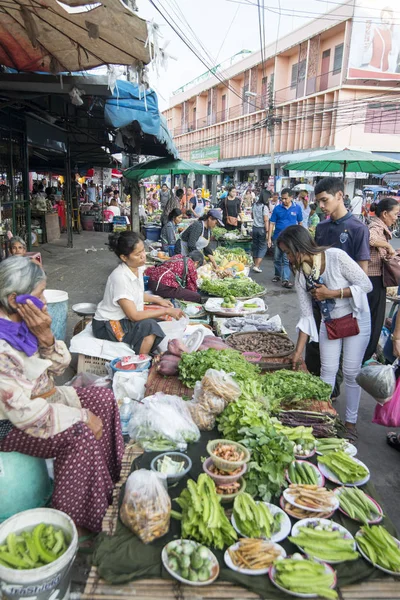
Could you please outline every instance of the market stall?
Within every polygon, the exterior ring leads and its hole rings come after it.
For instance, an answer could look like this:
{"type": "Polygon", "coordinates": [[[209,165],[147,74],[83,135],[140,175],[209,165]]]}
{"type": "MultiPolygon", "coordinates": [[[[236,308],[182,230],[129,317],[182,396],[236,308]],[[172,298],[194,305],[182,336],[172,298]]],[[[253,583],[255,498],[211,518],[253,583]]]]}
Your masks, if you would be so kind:
{"type": "Polygon", "coordinates": [[[289,365],[293,343],[282,331],[283,325],[274,319],[274,329],[228,334],[224,340],[206,334],[191,352],[185,345],[189,340],[174,341],[150,369],[143,404],[136,406],[129,425],[130,435],[139,445],[127,447],[125,476],[132,472],[127,484],[116,491],[115,501],[104,522],[106,533],[96,546],[93,567],[83,598],[97,596],[111,600],[118,589],[118,597],[156,598],[193,597],[193,586],[201,586],[200,596],[211,598],[262,598],[273,600],[306,593],[313,597],[340,598],[400,598],[400,591],[392,577],[400,574],[400,547],[395,530],[374,487],[367,465],[356,457],[357,449],[341,437],[341,423],[329,400],[330,387],[304,370],[292,371],[277,363],[275,372],[266,372],[247,354],[250,346],[264,357],[289,365]],[[165,474],[167,486],[155,491],[150,482],[157,471],[165,474]],[[135,488],[135,478],[146,478],[135,488]],[[165,451],[173,452],[166,460],[165,451]]]}

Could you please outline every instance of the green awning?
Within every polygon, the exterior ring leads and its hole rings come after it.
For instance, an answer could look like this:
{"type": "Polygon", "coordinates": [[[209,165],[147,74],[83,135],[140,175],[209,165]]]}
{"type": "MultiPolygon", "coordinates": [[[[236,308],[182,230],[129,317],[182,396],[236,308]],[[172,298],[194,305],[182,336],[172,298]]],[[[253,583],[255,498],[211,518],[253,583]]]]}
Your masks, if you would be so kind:
{"type": "Polygon", "coordinates": [[[203,165],[182,160],[174,160],[166,158],[150,160],[127,169],[123,172],[123,176],[128,179],[135,180],[145,179],[155,175],[171,175],[188,174],[192,173],[197,174],[216,175],[220,174],[220,170],[211,168],[203,165]]]}
{"type": "Polygon", "coordinates": [[[345,149],[341,151],[322,153],[319,156],[299,162],[291,163],[285,165],[285,169],[296,171],[339,172],[343,172],[344,177],[346,172],[361,173],[382,174],[400,170],[400,161],[369,152],[356,151],[345,149]]]}

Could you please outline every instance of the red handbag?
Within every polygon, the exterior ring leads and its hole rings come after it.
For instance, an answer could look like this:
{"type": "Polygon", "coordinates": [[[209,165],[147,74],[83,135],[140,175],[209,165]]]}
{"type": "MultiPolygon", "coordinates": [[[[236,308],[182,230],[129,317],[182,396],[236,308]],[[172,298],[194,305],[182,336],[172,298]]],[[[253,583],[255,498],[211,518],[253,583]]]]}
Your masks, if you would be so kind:
{"type": "Polygon", "coordinates": [[[327,333],[328,339],[333,340],[340,339],[357,335],[360,333],[358,322],[356,318],[352,314],[348,314],[340,318],[332,319],[328,321],[324,321],[327,333]]]}

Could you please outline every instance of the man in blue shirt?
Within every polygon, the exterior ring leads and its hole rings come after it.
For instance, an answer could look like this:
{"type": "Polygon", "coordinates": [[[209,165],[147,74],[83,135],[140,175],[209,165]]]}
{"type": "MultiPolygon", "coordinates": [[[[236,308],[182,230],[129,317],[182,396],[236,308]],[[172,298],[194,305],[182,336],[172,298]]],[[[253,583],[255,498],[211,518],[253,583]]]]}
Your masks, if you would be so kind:
{"type": "MultiPolygon", "coordinates": [[[[289,226],[298,224],[302,225],[302,212],[300,206],[293,204],[293,191],[288,188],[284,188],[281,193],[281,204],[275,207],[270,218],[270,224],[268,238],[268,247],[272,247],[272,240],[276,240],[280,233],[289,226]]],[[[282,279],[282,286],[289,289],[293,287],[293,283],[289,282],[290,276],[290,272],[289,261],[286,254],[276,245],[274,255],[274,261],[275,275],[272,281],[277,282],[282,279]]]]}

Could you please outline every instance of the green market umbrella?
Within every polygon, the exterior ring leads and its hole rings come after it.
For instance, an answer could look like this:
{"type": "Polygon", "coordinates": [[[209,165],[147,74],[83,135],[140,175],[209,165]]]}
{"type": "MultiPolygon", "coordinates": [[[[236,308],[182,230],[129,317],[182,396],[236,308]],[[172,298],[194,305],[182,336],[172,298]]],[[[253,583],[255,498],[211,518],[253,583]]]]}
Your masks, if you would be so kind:
{"type": "Polygon", "coordinates": [[[192,173],[197,174],[216,175],[220,174],[220,170],[211,168],[207,166],[178,159],[161,158],[147,161],[126,169],[123,173],[123,175],[126,179],[135,180],[145,179],[155,175],[171,175],[188,174],[192,173]]]}
{"type": "Polygon", "coordinates": [[[285,169],[297,171],[339,172],[343,172],[343,179],[347,171],[376,174],[384,174],[388,172],[400,171],[400,161],[369,152],[354,151],[347,149],[340,151],[322,153],[318,156],[299,162],[286,164],[285,169]]]}

